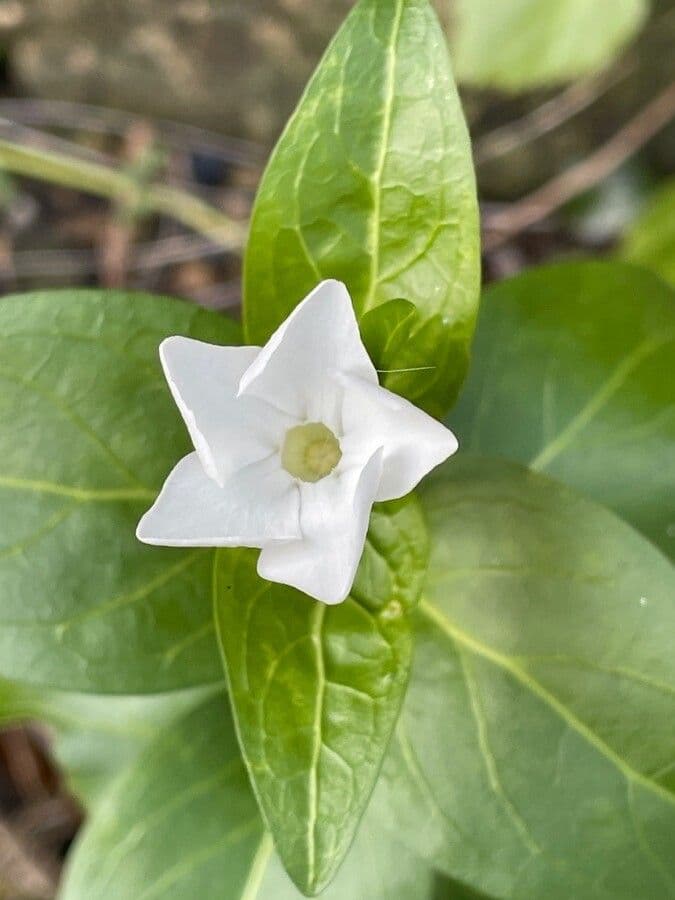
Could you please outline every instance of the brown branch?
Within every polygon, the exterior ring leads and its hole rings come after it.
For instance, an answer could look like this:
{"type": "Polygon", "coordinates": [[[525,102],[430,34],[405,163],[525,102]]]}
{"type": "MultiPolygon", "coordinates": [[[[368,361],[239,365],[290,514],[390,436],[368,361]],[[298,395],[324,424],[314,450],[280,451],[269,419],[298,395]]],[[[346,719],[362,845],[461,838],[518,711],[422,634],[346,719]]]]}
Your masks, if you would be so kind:
{"type": "Polygon", "coordinates": [[[20,891],[22,895],[48,900],[54,896],[56,889],[56,879],[54,874],[41,864],[11,829],[7,823],[0,820],[0,891],[4,888],[13,891],[16,897],[16,891],[20,891]]]}
{"type": "Polygon", "coordinates": [[[574,198],[588,190],[606,178],[650,140],[675,117],[675,83],[674,81],[601,147],[585,159],[549,181],[541,187],[508,208],[489,217],[484,226],[489,232],[484,241],[484,250],[490,251],[500,246],[517,234],[546,218],[574,198]]]}
{"type": "MultiPolygon", "coordinates": [[[[130,273],[144,273],[153,272],[166,267],[208,258],[219,257],[228,252],[236,252],[237,246],[220,245],[200,236],[185,234],[180,234],[135,244],[132,257],[127,268],[130,273]]],[[[93,249],[42,249],[13,251],[13,273],[19,279],[82,277],[94,275],[97,271],[98,259],[93,249]]]]}
{"type": "Polygon", "coordinates": [[[475,141],[474,154],[476,165],[483,165],[543,136],[559,127],[589,107],[612,88],[635,70],[636,64],[634,58],[603,74],[577,82],[525,115],[518,119],[496,128],[475,141]]]}
{"type": "MultiPolygon", "coordinates": [[[[144,117],[135,114],[108,108],[53,99],[43,100],[32,98],[0,98],[0,118],[41,128],[67,128],[79,133],[83,131],[123,136],[132,125],[144,117]]],[[[200,152],[215,156],[228,162],[246,168],[260,169],[267,159],[267,150],[258,144],[242,139],[230,138],[197,126],[170,120],[153,118],[152,123],[164,142],[191,152],[200,152]]]]}

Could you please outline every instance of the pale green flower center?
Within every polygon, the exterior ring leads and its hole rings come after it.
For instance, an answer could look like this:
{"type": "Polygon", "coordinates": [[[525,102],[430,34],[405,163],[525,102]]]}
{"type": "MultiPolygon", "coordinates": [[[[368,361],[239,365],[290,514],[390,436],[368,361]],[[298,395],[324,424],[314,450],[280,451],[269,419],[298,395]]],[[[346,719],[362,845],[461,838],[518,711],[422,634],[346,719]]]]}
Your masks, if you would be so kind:
{"type": "Polygon", "coordinates": [[[321,422],[311,422],[291,428],[287,431],[281,453],[281,461],[283,468],[293,476],[307,482],[317,482],[331,473],[340,461],[342,454],[339,442],[331,430],[321,422]]]}

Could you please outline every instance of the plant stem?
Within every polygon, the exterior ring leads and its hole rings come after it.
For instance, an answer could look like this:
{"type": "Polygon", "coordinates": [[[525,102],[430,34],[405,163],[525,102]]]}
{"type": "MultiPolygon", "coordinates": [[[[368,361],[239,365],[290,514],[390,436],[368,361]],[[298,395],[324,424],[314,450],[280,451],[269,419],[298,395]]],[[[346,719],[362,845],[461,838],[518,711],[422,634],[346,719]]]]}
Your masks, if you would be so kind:
{"type": "Polygon", "coordinates": [[[44,181],[112,200],[131,209],[142,209],[144,213],[154,212],[173,218],[195,231],[206,236],[215,243],[239,250],[243,247],[246,230],[244,226],[187,192],[161,184],[141,185],[127,173],[100,164],[72,158],[61,154],[22,146],[0,138],[0,169],[17,175],[44,181]]]}

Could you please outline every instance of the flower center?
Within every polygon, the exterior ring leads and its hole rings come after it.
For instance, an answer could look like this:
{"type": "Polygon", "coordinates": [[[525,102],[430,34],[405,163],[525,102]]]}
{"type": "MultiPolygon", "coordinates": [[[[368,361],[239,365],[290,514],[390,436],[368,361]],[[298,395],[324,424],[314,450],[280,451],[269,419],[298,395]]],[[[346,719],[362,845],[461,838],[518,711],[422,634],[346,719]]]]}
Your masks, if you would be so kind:
{"type": "Polygon", "coordinates": [[[331,430],[321,422],[312,422],[292,427],[287,431],[281,453],[281,461],[283,468],[293,476],[307,482],[316,482],[330,474],[340,461],[342,454],[339,442],[331,430]]]}

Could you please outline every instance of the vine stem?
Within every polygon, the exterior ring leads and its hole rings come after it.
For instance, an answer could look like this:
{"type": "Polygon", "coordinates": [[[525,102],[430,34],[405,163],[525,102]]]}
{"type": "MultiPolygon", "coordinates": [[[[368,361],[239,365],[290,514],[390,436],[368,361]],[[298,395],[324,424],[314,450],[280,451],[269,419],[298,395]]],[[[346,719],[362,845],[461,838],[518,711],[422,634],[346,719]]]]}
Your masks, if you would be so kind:
{"type": "Polygon", "coordinates": [[[115,201],[129,208],[162,214],[174,219],[218,244],[240,251],[245,242],[246,228],[220,211],[187,192],[162,184],[141,185],[128,173],[97,163],[72,158],[63,154],[26,147],[0,138],[0,169],[16,175],[44,181],[115,201]]]}

